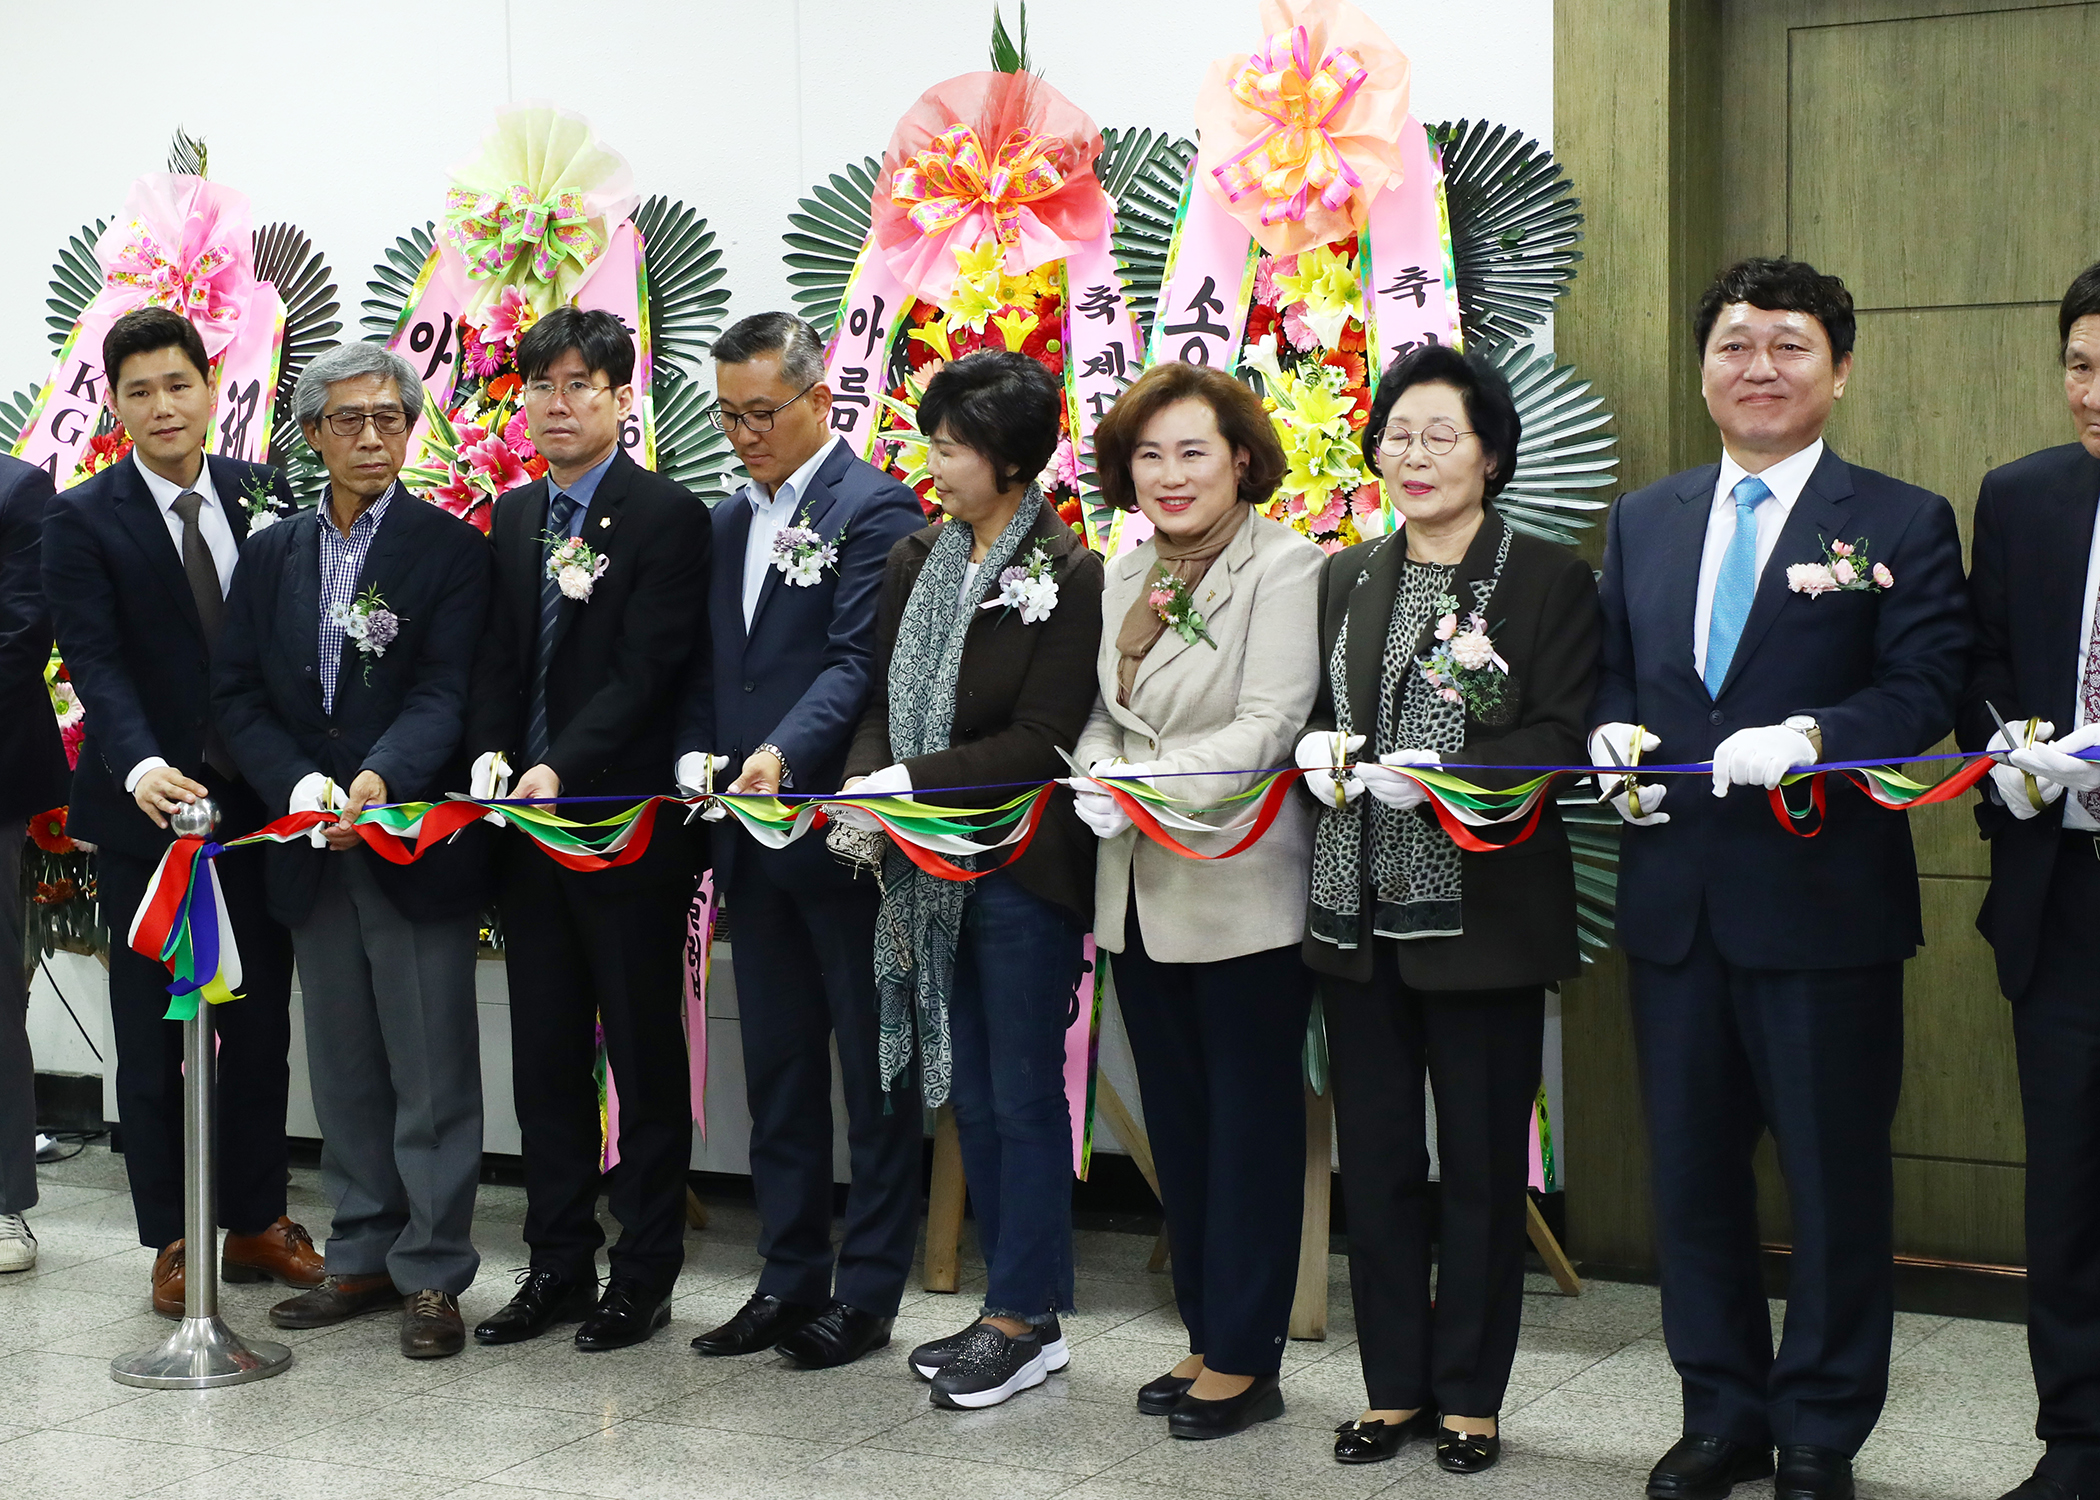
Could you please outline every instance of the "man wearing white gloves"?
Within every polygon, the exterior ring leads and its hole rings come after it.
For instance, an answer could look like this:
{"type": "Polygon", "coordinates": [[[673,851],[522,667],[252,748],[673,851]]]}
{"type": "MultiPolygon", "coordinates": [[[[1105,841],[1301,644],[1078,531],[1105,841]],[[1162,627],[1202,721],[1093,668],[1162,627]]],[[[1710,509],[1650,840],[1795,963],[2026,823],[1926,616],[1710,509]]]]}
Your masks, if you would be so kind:
{"type": "Polygon", "coordinates": [[[1833,782],[1814,838],[1776,818],[1768,793],[1792,771],[1821,761],[1899,759],[1924,753],[1950,730],[1970,640],[1955,515],[1943,498],[1841,460],[1821,439],[1850,371],[1855,316],[1843,283],[1799,262],[1751,259],[1725,271],[1702,299],[1695,322],[1704,398],[1724,441],[1721,460],[1621,497],[1610,516],[1601,592],[1602,671],[1589,746],[1599,767],[1712,762],[1712,777],[1605,775],[1603,789],[1630,826],[1622,841],[1617,931],[1626,954],[1651,1141],[1666,1340],[1683,1385],[1683,1437],[1651,1471],[1647,1494],[1660,1500],[1700,1500],[1775,1471],[1784,1500],[1848,1500],[1852,1457],[1875,1425],[1885,1397],[1893,1317],[1891,1128],[1902,1070],[1902,964],[1924,940],[1908,820],[1833,782]],[[1760,1273],[1752,1151],[1769,1129],[1789,1188],[1794,1237],[1786,1333],[1774,1354],[1760,1273]]]}
{"type": "Polygon", "coordinates": [[[2075,279],[2059,308],[2064,385],[2078,440],[1994,469],[1984,478],[1976,507],[1971,601],[1978,639],[1958,729],[1963,747],[2001,752],[1975,810],[1991,852],[1991,886],[1976,925],[1995,950],[1999,984],[2011,1007],[2026,1133],[2029,1342],[2040,1410],[2035,1433],[2048,1447],[2034,1474],[2006,1500],[2060,1500],[2100,1492],[2100,1176],[2100,1122],[2091,1106],[2100,1093],[2100,1034],[2094,1026],[2100,937],[2100,761],[2081,756],[2100,743],[2100,639],[2096,639],[2096,595],[2100,592],[2100,264],[2075,279]]]}

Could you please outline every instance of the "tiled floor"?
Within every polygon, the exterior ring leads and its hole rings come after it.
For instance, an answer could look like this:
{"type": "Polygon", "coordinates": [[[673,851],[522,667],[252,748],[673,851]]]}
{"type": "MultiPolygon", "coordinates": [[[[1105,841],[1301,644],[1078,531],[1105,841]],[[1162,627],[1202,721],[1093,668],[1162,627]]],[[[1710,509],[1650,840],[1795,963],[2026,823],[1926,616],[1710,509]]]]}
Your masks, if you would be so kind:
{"type": "MultiPolygon", "coordinates": [[[[0,1278],[0,1492],[15,1500],[55,1497],[284,1500],[524,1500],[531,1492],[638,1500],[678,1497],[1147,1500],[1187,1495],[1323,1500],[1426,1496],[1639,1497],[1643,1471],[1677,1433],[1677,1402],[1653,1289],[1599,1282],[1568,1300],[1534,1277],[1505,1421],[1505,1459],[1486,1477],[1445,1476],[1419,1444],[1388,1465],[1344,1469],[1330,1461],[1331,1428],[1363,1402],[1341,1261],[1329,1340],[1288,1346],[1285,1420],[1223,1443],[1177,1443],[1132,1408],[1131,1391],[1179,1358],[1182,1336],[1165,1277],[1145,1272],[1148,1238],[1082,1234],[1071,1369],[1004,1407],[970,1415],[934,1410],[900,1358],[907,1347],[965,1322],[972,1299],[909,1293],[891,1351],[839,1372],[803,1373],[770,1356],[723,1363],[693,1356],[686,1341],[736,1309],[757,1271],[750,1209],[717,1205],[709,1230],[691,1235],[671,1327],[639,1350],[582,1356],[562,1337],[416,1364],[398,1356],[394,1320],[380,1315],[308,1335],[269,1331],[264,1315],[276,1288],[227,1287],[226,1314],[236,1329],[296,1344],[293,1368],[274,1380],[209,1393],[142,1392],[110,1380],[108,1359],[162,1338],[170,1327],[143,1306],[150,1255],[135,1244],[121,1161],[98,1149],[44,1172],[44,1203],[31,1215],[43,1252],[35,1274],[0,1278]]],[[[2026,1474],[2037,1455],[2024,1335],[2017,1326],[1900,1315],[1892,1390],[1882,1425],[1859,1459],[1862,1496],[1993,1498],[2026,1474]]],[[[485,1267],[463,1303],[470,1322],[503,1303],[523,1262],[521,1190],[483,1188],[476,1227],[485,1267]]],[[[293,1212],[322,1238],[328,1217],[313,1171],[298,1172],[293,1212]]]]}

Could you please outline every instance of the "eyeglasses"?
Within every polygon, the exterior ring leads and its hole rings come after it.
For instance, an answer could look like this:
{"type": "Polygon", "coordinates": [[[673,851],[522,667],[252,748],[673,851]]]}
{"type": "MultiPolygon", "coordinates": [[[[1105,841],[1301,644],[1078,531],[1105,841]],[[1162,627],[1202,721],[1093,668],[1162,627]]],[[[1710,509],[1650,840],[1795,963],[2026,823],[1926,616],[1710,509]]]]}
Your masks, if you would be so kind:
{"type": "Polygon", "coordinates": [[[1446,424],[1436,423],[1417,434],[1402,427],[1389,428],[1380,440],[1379,447],[1382,453],[1395,458],[1404,457],[1418,436],[1425,452],[1433,456],[1444,456],[1453,452],[1462,436],[1475,435],[1469,430],[1458,430],[1446,424]]]}
{"type": "Polygon", "coordinates": [[[710,419],[717,428],[727,434],[733,434],[740,421],[746,430],[755,435],[767,433],[772,429],[778,414],[814,390],[816,381],[794,397],[777,408],[739,413],[729,413],[717,406],[710,414],[710,419]]]}
{"type": "Polygon", "coordinates": [[[388,436],[400,435],[408,429],[409,421],[407,414],[399,408],[385,408],[370,412],[344,410],[326,414],[321,419],[337,436],[352,437],[359,435],[369,420],[378,434],[388,436]]]}
{"type": "Polygon", "coordinates": [[[579,404],[590,398],[594,393],[610,389],[610,385],[598,385],[579,379],[573,379],[558,387],[552,382],[545,380],[536,380],[525,385],[525,396],[528,403],[543,404],[552,399],[558,390],[569,404],[579,404]]]}

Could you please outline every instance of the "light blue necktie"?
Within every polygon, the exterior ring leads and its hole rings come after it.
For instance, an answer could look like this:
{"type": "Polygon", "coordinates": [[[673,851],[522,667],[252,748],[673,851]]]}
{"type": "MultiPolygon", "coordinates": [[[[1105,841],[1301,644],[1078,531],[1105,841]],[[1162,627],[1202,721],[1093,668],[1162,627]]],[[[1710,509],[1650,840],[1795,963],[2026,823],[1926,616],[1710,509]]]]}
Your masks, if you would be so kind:
{"type": "Polygon", "coordinates": [[[1719,567],[1711,609],[1704,675],[1710,696],[1717,697],[1725,680],[1751,609],[1756,589],[1758,541],[1756,507],[1772,495],[1767,485],[1756,476],[1745,476],[1730,493],[1736,508],[1736,529],[1719,567]]]}

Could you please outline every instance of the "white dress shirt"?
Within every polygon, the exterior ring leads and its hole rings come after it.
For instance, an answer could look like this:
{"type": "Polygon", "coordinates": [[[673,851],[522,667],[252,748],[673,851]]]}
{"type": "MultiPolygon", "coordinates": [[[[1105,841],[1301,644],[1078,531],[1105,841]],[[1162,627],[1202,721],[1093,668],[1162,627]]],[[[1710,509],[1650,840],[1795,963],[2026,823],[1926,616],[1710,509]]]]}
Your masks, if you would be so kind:
{"type": "MultiPolygon", "coordinates": [[[[2077,662],[2074,672],[2073,725],[2057,727],[2059,737],[2090,722],[2084,710],[2084,673],[2092,642],[2096,594],[2100,594],[2100,518],[2096,518],[2094,533],[2089,546],[2088,566],[2082,596],[2083,602],[2077,662]]],[[[2071,793],[2062,798],[2064,828],[2085,831],[2100,831],[2100,822],[2096,822],[2078,795],[2071,793]]]]}
{"type": "MultiPolygon", "coordinates": [[[[223,595],[227,592],[238,556],[238,544],[213,484],[207,460],[201,461],[197,481],[189,488],[201,497],[198,518],[199,531],[212,556],[223,595]]],[[[178,562],[181,558],[183,523],[173,506],[185,489],[152,471],[134,449],[131,458],[167,524],[178,562]]],[[[140,779],[149,771],[169,764],[163,757],[149,756],[132,768],[124,782],[126,793],[134,792],[140,779]]]]}
{"type": "Polygon", "coordinates": [[[769,496],[755,479],[744,487],[743,496],[753,510],[744,559],[742,602],[747,631],[753,621],[767,571],[773,564],[772,552],[775,536],[790,525],[809,485],[840,439],[835,433],[814,454],[769,496]]]}
{"type": "MultiPolygon", "coordinates": [[[[1698,578],[1692,645],[1695,672],[1704,679],[1713,603],[1721,563],[1735,535],[1737,512],[1731,493],[1748,472],[1724,451],[1713,495],[1698,578]]],[[[1759,580],[1796,501],[1826,449],[1822,439],[1758,473],[1772,495],[1755,511],[1758,529],[1755,569],[1759,580]]]]}

